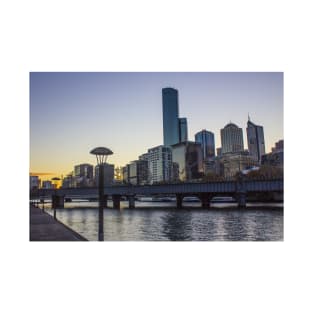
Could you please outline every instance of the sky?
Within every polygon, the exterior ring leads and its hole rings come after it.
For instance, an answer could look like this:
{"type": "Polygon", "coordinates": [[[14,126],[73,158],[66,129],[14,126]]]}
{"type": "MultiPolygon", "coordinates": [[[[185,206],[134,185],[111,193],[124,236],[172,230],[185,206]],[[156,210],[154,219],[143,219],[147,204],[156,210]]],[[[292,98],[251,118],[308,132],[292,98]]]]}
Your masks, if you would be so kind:
{"type": "Polygon", "coordinates": [[[107,161],[118,166],[122,166],[136,159],[150,148],[163,144],[162,109],[162,87],[172,87],[179,90],[179,116],[187,118],[189,140],[194,141],[194,134],[204,128],[214,133],[216,149],[221,146],[220,129],[231,121],[243,129],[244,144],[247,149],[246,126],[249,114],[252,122],[264,126],[266,152],[270,152],[276,141],[283,139],[283,73],[279,72],[230,72],[125,72],[82,72],[31,72],[30,77],[30,173],[46,173],[41,177],[65,176],[73,170],[75,165],[83,163],[97,164],[95,157],[88,152],[95,147],[102,146],[110,148],[114,153],[107,161]]]}

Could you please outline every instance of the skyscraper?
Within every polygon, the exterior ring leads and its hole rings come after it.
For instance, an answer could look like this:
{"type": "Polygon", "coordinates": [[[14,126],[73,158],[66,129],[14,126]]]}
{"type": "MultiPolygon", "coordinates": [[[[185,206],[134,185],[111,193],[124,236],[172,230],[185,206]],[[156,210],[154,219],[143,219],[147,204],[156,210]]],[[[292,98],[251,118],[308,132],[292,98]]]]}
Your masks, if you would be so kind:
{"type": "Polygon", "coordinates": [[[187,118],[179,118],[179,142],[183,142],[188,141],[188,131],[187,122],[187,118]]]}
{"type": "Polygon", "coordinates": [[[261,158],[265,153],[265,147],[264,136],[263,127],[255,124],[251,122],[250,117],[248,119],[246,131],[247,131],[247,139],[249,152],[252,157],[257,161],[260,163],[261,162],[261,158]]]}
{"type": "Polygon", "coordinates": [[[203,156],[204,161],[205,159],[210,158],[215,156],[215,145],[214,134],[204,129],[203,130],[195,134],[195,142],[200,143],[201,145],[203,156]]]}
{"type": "Polygon", "coordinates": [[[233,123],[228,123],[221,131],[221,132],[222,154],[229,153],[239,152],[244,150],[243,139],[243,135],[242,128],[240,128],[236,125],[233,123]]]}
{"type": "Polygon", "coordinates": [[[173,88],[163,88],[162,91],[163,115],[163,138],[164,146],[168,147],[179,142],[179,122],[178,115],[179,117],[178,106],[178,91],[173,88]]]}

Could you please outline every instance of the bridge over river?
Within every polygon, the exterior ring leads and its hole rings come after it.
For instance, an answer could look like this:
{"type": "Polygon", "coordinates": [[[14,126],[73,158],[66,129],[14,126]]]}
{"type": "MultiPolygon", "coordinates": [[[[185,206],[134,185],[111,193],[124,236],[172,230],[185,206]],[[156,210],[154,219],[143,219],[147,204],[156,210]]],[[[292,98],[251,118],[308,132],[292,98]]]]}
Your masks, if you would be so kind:
{"type": "MultiPolygon", "coordinates": [[[[135,196],[175,195],[176,199],[176,207],[181,209],[183,198],[187,196],[197,196],[201,201],[203,208],[209,208],[211,198],[218,196],[230,196],[237,200],[239,207],[245,207],[247,196],[252,195],[262,195],[267,196],[276,193],[283,194],[283,179],[269,180],[257,180],[253,181],[240,179],[235,181],[224,181],[200,183],[186,183],[136,186],[138,185],[116,185],[104,186],[104,197],[103,202],[106,207],[109,195],[112,199],[114,208],[120,208],[120,201],[122,196],[128,199],[130,208],[135,208],[135,196]]],[[[63,188],[59,189],[40,189],[35,192],[31,193],[31,198],[37,197],[51,197],[52,201],[53,207],[64,207],[64,198],[97,198],[99,194],[98,188],[63,188]]]]}

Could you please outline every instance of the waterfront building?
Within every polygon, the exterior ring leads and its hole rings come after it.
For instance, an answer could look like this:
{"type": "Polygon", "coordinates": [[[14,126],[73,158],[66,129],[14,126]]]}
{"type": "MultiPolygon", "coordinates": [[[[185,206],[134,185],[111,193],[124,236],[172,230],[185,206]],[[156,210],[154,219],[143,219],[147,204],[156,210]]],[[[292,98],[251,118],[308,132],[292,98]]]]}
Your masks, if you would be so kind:
{"type": "Polygon", "coordinates": [[[283,169],[284,165],[284,140],[279,140],[279,141],[275,143],[275,147],[272,147],[271,150],[273,152],[262,155],[261,160],[261,164],[264,165],[275,167],[282,169],[283,169]]]}
{"type": "Polygon", "coordinates": [[[274,146],[271,150],[273,151],[271,152],[276,152],[283,151],[284,149],[284,140],[279,140],[279,141],[275,143],[275,148],[274,146]]]}
{"type": "Polygon", "coordinates": [[[204,129],[203,130],[195,134],[195,142],[201,144],[202,153],[203,157],[203,160],[214,157],[215,155],[215,145],[214,134],[211,132],[204,129]]]}
{"type": "Polygon", "coordinates": [[[248,168],[250,168],[259,164],[257,160],[246,151],[239,151],[241,152],[229,153],[223,154],[219,159],[220,166],[219,167],[220,171],[218,174],[222,176],[224,176],[224,178],[233,178],[237,173],[242,171],[248,168]]]}
{"type": "Polygon", "coordinates": [[[179,142],[183,142],[188,141],[188,131],[187,118],[179,118],[179,142]]]}
{"type": "Polygon", "coordinates": [[[179,122],[178,115],[179,117],[178,104],[178,90],[171,88],[163,88],[162,91],[163,118],[163,142],[164,146],[168,147],[179,142],[179,122]]]}
{"type": "Polygon", "coordinates": [[[189,141],[185,142],[179,143],[172,146],[172,161],[178,172],[178,176],[179,180],[184,181],[189,181],[195,179],[199,179],[203,174],[203,159],[201,147],[201,144],[189,141]]]}
{"type": "Polygon", "coordinates": [[[40,186],[40,181],[39,176],[36,176],[30,175],[30,190],[38,189],[40,186]]]}
{"type": "Polygon", "coordinates": [[[93,165],[85,163],[83,164],[81,164],[74,166],[74,170],[75,182],[76,187],[89,187],[93,186],[94,182],[93,177],[93,171],[94,169],[93,165]]]}
{"type": "Polygon", "coordinates": [[[74,175],[77,177],[85,177],[91,179],[93,178],[93,165],[84,163],[85,164],[81,164],[74,166],[74,175]]]}
{"type": "Polygon", "coordinates": [[[235,124],[230,122],[230,123],[225,126],[221,131],[222,155],[223,154],[228,153],[232,153],[244,151],[243,139],[243,135],[242,128],[240,128],[236,125],[235,124]]]}
{"type": "Polygon", "coordinates": [[[129,164],[128,164],[123,167],[122,168],[122,178],[123,176],[122,180],[124,184],[125,183],[128,184],[129,182],[129,164]]]}
{"type": "Polygon", "coordinates": [[[42,189],[52,189],[53,187],[53,185],[51,181],[49,180],[44,180],[46,181],[42,181],[42,189]]]}
{"type": "Polygon", "coordinates": [[[148,161],[149,157],[149,154],[147,153],[145,153],[141,155],[137,158],[140,160],[148,161]]]}
{"type": "MultiPolygon", "coordinates": [[[[113,164],[103,163],[103,165],[102,165],[104,169],[103,171],[104,173],[103,177],[104,185],[109,185],[113,184],[114,180],[114,166],[113,164]]],[[[95,183],[97,187],[99,183],[99,166],[98,164],[95,168],[95,183]]]]}
{"type": "Polygon", "coordinates": [[[148,183],[148,161],[144,160],[135,160],[129,164],[129,183],[135,185],[143,185],[147,183],[148,183]]]}
{"type": "Polygon", "coordinates": [[[263,127],[255,124],[251,122],[250,117],[249,118],[247,124],[247,129],[246,127],[247,135],[248,149],[250,154],[254,159],[260,163],[261,163],[261,158],[265,153],[265,149],[264,134],[263,127]]]}
{"type": "Polygon", "coordinates": [[[166,182],[170,181],[172,177],[172,152],[170,147],[160,145],[154,148],[148,149],[148,163],[149,179],[149,183],[166,182]]]}
{"type": "Polygon", "coordinates": [[[62,181],[62,188],[71,188],[76,187],[75,178],[73,174],[75,173],[72,172],[68,174],[62,181]]]}

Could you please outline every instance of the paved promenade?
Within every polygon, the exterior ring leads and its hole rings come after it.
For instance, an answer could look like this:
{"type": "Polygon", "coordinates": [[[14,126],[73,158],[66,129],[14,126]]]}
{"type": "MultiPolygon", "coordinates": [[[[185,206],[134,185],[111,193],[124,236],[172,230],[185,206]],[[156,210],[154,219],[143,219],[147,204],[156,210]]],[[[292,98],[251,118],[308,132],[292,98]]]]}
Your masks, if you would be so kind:
{"type": "Polygon", "coordinates": [[[88,240],[58,221],[54,220],[52,216],[44,212],[40,209],[32,206],[30,208],[30,241],[86,241],[88,240]]]}

